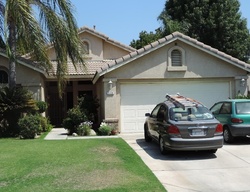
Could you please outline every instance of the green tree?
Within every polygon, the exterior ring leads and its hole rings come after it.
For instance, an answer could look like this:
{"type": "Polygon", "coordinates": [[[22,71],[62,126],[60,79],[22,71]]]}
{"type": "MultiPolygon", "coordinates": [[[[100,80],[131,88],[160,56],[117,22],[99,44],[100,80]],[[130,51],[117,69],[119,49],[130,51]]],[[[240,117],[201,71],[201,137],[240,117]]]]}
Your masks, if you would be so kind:
{"type": "Polygon", "coordinates": [[[6,0],[4,1],[0,0],[0,26],[1,32],[0,43],[4,41],[9,61],[9,87],[12,88],[16,86],[16,61],[21,54],[29,52],[31,53],[31,57],[47,71],[53,68],[46,51],[46,44],[51,43],[54,45],[57,58],[57,69],[58,87],[60,95],[65,84],[65,76],[67,73],[67,58],[69,57],[75,66],[78,63],[83,63],[83,60],[81,52],[80,40],[78,36],[78,29],[73,14],[73,6],[69,0],[6,0]]]}
{"type": "Polygon", "coordinates": [[[249,30],[247,28],[247,23],[246,19],[242,18],[240,11],[239,13],[240,4],[238,0],[171,0],[167,0],[163,11],[160,15],[158,19],[161,20],[165,29],[167,28],[166,25],[170,21],[178,22],[180,27],[179,31],[202,42],[220,50],[226,53],[242,60],[247,60],[246,54],[248,55],[250,44],[249,30]]]}
{"type": "Polygon", "coordinates": [[[157,40],[163,36],[162,33],[161,28],[159,28],[155,30],[155,34],[154,32],[149,32],[149,33],[145,31],[140,32],[139,36],[139,40],[132,40],[131,44],[130,42],[130,46],[131,46],[136,49],[139,49],[146,45],[147,45],[157,40]]]}

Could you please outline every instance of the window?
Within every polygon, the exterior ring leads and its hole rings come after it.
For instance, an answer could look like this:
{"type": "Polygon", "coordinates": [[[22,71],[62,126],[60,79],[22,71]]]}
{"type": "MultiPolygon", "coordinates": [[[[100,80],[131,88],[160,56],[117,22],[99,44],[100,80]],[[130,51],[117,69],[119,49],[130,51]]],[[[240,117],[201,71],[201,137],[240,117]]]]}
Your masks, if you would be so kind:
{"type": "Polygon", "coordinates": [[[213,114],[219,114],[221,108],[223,104],[224,103],[217,103],[219,104],[214,104],[216,105],[212,106],[211,111],[213,114]]]}
{"type": "Polygon", "coordinates": [[[2,70],[0,70],[0,84],[7,84],[8,82],[8,75],[6,71],[2,70]]]}
{"type": "Polygon", "coordinates": [[[185,64],[185,50],[178,46],[175,46],[171,48],[168,52],[168,71],[185,71],[187,70],[187,66],[185,64]]]}
{"type": "Polygon", "coordinates": [[[82,49],[83,47],[84,54],[89,54],[89,43],[85,41],[82,43],[82,49]]]}
{"type": "Polygon", "coordinates": [[[160,121],[166,121],[167,118],[166,117],[167,112],[166,111],[166,107],[162,106],[161,106],[159,110],[157,115],[157,119],[160,121]]]}
{"type": "Polygon", "coordinates": [[[222,106],[221,111],[220,109],[220,114],[231,114],[231,103],[224,103],[222,106]]]}
{"type": "Polygon", "coordinates": [[[236,113],[239,114],[250,114],[250,102],[236,102],[235,105],[236,109],[236,113]]]}
{"type": "Polygon", "coordinates": [[[161,105],[157,105],[154,109],[151,114],[152,117],[156,118],[160,107],[161,107],[161,105]]]}
{"type": "Polygon", "coordinates": [[[171,58],[172,64],[170,65],[175,66],[182,66],[182,62],[181,53],[180,51],[176,49],[177,50],[173,50],[171,53],[171,58]]]}

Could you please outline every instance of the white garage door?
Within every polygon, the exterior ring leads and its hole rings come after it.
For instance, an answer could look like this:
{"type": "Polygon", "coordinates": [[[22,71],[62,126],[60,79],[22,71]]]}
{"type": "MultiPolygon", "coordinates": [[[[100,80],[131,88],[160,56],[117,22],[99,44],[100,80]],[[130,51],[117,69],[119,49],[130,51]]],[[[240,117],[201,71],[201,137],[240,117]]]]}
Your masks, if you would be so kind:
{"type": "Polygon", "coordinates": [[[165,94],[174,94],[179,93],[184,96],[193,98],[201,102],[208,107],[212,107],[213,103],[218,101],[232,96],[231,89],[231,85],[229,81],[220,81],[216,82],[206,81],[184,81],[186,82],[152,83],[135,83],[121,84],[121,132],[143,132],[143,127],[145,119],[145,113],[152,111],[156,104],[165,100],[165,94]]]}

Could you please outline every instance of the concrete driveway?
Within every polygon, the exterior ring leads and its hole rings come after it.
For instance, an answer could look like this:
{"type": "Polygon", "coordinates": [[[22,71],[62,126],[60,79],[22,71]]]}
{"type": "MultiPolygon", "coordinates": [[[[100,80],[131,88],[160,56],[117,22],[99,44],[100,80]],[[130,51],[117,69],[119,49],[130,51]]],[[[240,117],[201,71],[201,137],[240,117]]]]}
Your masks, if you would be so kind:
{"type": "Polygon", "coordinates": [[[242,138],[238,140],[233,144],[226,144],[214,154],[210,154],[206,152],[174,152],[166,156],[161,155],[158,148],[158,145],[154,143],[147,143],[144,141],[143,134],[125,134],[121,136],[136,152],[162,183],[169,192],[250,192],[250,139],[246,138],[242,138]]]}

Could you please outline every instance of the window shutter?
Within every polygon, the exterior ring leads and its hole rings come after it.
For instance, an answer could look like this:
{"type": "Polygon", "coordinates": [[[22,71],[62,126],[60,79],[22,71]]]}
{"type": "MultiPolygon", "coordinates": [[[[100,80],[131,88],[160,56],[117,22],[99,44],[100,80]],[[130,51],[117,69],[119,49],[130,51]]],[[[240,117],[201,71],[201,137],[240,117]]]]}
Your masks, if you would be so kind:
{"type": "Polygon", "coordinates": [[[173,50],[171,53],[172,66],[182,66],[181,52],[178,50],[173,50]]]}

